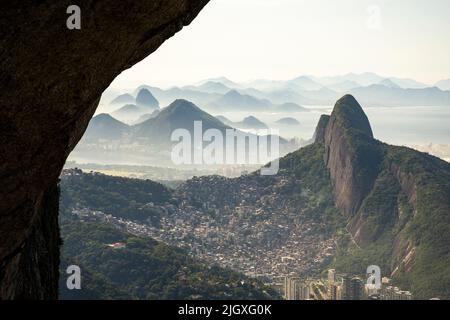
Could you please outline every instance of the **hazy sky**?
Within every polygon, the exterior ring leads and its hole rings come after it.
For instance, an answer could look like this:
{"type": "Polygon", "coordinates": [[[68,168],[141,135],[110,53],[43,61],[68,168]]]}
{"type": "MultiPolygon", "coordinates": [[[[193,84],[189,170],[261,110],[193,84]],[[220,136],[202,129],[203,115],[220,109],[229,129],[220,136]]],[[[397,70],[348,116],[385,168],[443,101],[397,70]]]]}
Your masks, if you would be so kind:
{"type": "Polygon", "coordinates": [[[166,42],[153,54],[132,68],[124,72],[113,82],[112,87],[131,88],[144,83],[152,85],[169,86],[193,83],[206,78],[224,76],[236,81],[243,81],[260,78],[275,79],[288,79],[307,74],[321,76],[370,71],[386,76],[408,77],[430,84],[450,76],[450,0],[211,0],[194,21],[166,42]]]}

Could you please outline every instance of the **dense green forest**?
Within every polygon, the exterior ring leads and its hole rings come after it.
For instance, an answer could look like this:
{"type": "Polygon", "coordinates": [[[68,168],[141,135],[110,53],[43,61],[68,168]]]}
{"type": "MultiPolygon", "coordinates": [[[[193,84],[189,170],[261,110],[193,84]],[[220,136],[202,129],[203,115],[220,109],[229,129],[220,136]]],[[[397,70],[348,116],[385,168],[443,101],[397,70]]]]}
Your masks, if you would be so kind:
{"type": "Polygon", "coordinates": [[[74,170],[75,176],[64,178],[61,181],[62,194],[61,195],[61,205],[66,208],[71,207],[84,207],[109,213],[113,212],[116,217],[143,222],[150,218],[152,223],[157,224],[160,216],[160,209],[153,205],[176,203],[169,189],[161,184],[150,180],[143,180],[109,176],[97,173],[87,174],[82,174],[80,170],[74,170]]]}

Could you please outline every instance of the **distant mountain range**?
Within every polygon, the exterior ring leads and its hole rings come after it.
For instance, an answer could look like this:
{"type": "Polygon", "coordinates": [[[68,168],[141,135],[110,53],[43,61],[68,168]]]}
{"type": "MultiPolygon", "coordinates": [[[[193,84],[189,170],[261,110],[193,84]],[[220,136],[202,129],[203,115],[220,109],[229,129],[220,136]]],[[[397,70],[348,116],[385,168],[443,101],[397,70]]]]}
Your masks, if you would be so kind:
{"type": "Polygon", "coordinates": [[[285,117],[276,121],[276,123],[283,125],[287,125],[292,126],[300,125],[299,121],[293,118],[289,117],[285,117]]]}
{"type": "Polygon", "coordinates": [[[444,79],[446,80],[442,80],[436,83],[435,86],[442,90],[446,90],[449,91],[450,89],[450,79],[444,79]]]}
{"type": "Polygon", "coordinates": [[[279,105],[276,110],[280,112],[309,112],[310,110],[299,105],[295,103],[284,103],[280,105],[279,105]]]}
{"type": "MultiPolygon", "coordinates": [[[[185,87],[181,88],[177,87],[174,87],[164,90],[160,88],[144,85],[137,87],[136,93],[137,92],[142,89],[148,89],[160,103],[162,106],[166,106],[170,104],[174,101],[178,99],[185,99],[205,108],[205,106],[223,96],[223,94],[209,92],[208,91],[202,91],[197,87],[185,87]]],[[[227,92],[231,90],[230,88],[227,92]]]]}
{"type": "Polygon", "coordinates": [[[147,88],[140,88],[136,93],[136,97],[128,93],[122,94],[113,99],[109,104],[112,105],[124,105],[131,104],[153,109],[159,109],[159,103],[158,101],[147,88]]]}
{"type": "Polygon", "coordinates": [[[118,140],[122,138],[129,130],[129,126],[119,121],[108,114],[99,114],[91,119],[89,124],[83,137],[83,139],[87,141],[108,140],[118,140]]]}
{"type": "Polygon", "coordinates": [[[387,79],[391,81],[400,87],[405,88],[424,88],[428,86],[413,79],[400,78],[392,77],[385,77],[369,72],[365,73],[356,74],[354,73],[349,73],[345,75],[340,76],[324,77],[318,77],[310,76],[313,80],[322,84],[323,85],[328,87],[342,83],[347,83],[349,86],[344,90],[348,90],[356,87],[367,86],[379,83],[387,79]],[[353,86],[352,88],[351,83],[353,86]]]}
{"type": "MultiPolygon", "coordinates": [[[[193,138],[195,134],[194,127],[194,121],[201,121],[202,134],[209,129],[219,130],[225,138],[227,129],[237,128],[236,133],[255,136],[256,135],[238,130],[251,129],[268,129],[267,125],[252,116],[246,117],[243,121],[234,123],[223,117],[217,118],[202,110],[191,102],[179,98],[165,108],[141,115],[138,121],[130,125],[121,122],[108,114],[99,114],[92,119],[84,136],[74,152],[85,159],[88,153],[92,159],[105,159],[98,155],[99,151],[102,155],[109,154],[115,157],[127,158],[140,157],[140,162],[145,162],[147,157],[155,158],[160,157],[157,163],[170,160],[170,152],[174,144],[171,140],[171,136],[176,129],[186,129],[193,138]],[[112,143],[111,147],[105,147],[105,141],[112,143]]],[[[280,148],[282,155],[299,147],[298,142],[294,139],[289,141],[279,136],[280,148]]],[[[130,105],[126,110],[120,109],[121,112],[129,112],[128,108],[134,109],[136,105],[130,105]]],[[[113,115],[119,113],[115,111],[113,115]]]]}
{"type": "Polygon", "coordinates": [[[235,123],[237,128],[246,129],[256,129],[254,130],[263,129],[268,129],[268,126],[264,123],[255,117],[253,116],[247,116],[249,117],[245,117],[242,121],[235,123]]]}
{"type": "Polygon", "coordinates": [[[127,93],[118,96],[110,102],[110,106],[123,105],[111,113],[117,119],[128,124],[133,124],[137,122],[143,116],[147,114],[153,114],[151,113],[159,109],[159,102],[152,94],[148,89],[144,88],[137,91],[136,99],[133,95],[127,93]]]}
{"type": "Polygon", "coordinates": [[[144,89],[139,90],[139,91],[136,97],[136,105],[147,108],[154,109],[159,109],[159,103],[151,93],[149,90],[144,88],[144,89]]]}
{"type": "Polygon", "coordinates": [[[356,97],[360,101],[369,106],[446,106],[450,106],[450,91],[443,91],[436,87],[417,89],[404,89],[399,87],[389,86],[390,87],[380,84],[375,84],[365,87],[360,87],[350,90],[350,93],[356,97]]]}
{"type": "Polygon", "coordinates": [[[209,107],[219,112],[228,111],[257,111],[268,110],[273,104],[268,100],[259,99],[249,95],[240,93],[236,90],[230,90],[224,95],[209,104],[209,107]]]}
{"type": "Polygon", "coordinates": [[[268,129],[268,126],[263,122],[256,118],[257,117],[251,116],[245,117],[242,121],[236,122],[234,122],[223,116],[216,116],[217,119],[221,121],[225,124],[239,129],[252,129],[256,130],[261,129],[268,129]]]}
{"type": "Polygon", "coordinates": [[[450,80],[441,80],[432,87],[412,79],[392,77],[385,77],[372,73],[364,73],[358,74],[350,73],[345,75],[328,77],[301,76],[288,80],[267,80],[263,79],[240,83],[235,82],[223,77],[208,79],[193,85],[163,89],[146,85],[139,86],[133,93],[127,93],[119,95],[110,102],[112,106],[133,104],[139,106],[149,106],[157,109],[158,105],[168,105],[178,99],[188,100],[213,114],[219,114],[238,111],[249,112],[263,111],[280,112],[295,112],[308,111],[301,105],[316,106],[331,105],[343,94],[350,93],[367,106],[415,106],[450,105],[450,80]]]}
{"type": "Polygon", "coordinates": [[[134,104],[128,104],[123,106],[110,114],[117,119],[128,124],[131,124],[142,116],[146,115],[144,114],[148,114],[153,110],[144,107],[138,106],[134,104]]]}
{"type": "Polygon", "coordinates": [[[230,87],[229,87],[224,84],[220,82],[211,81],[207,81],[197,86],[186,86],[181,89],[188,90],[200,91],[202,92],[214,94],[225,94],[230,91],[230,87]]]}
{"type": "Polygon", "coordinates": [[[160,112],[159,108],[158,110],[155,110],[151,113],[146,113],[142,115],[136,120],[131,124],[139,124],[152,118],[156,117],[160,112]]]}
{"type": "Polygon", "coordinates": [[[125,93],[127,94],[122,94],[113,99],[110,103],[112,105],[120,105],[129,104],[133,104],[135,103],[135,99],[131,94],[125,93]]]}
{"type": "Polygon", "coordinates": [[[186,129],[193,134],[195,121],[201,121],[203,130],[213,129],[217,129],[224,132],[227,129],[231,129],[231,128],[212,116],[202,110],[194,104],[186,100],[175,100],[175,101],[167,107],[163,109],[157,116],[141,123],[133,127],[133,136],[136,138],[143,138],[151,140],[154,143],[170,144],[170,139],[172,132],[176,129],[186,129]]]}

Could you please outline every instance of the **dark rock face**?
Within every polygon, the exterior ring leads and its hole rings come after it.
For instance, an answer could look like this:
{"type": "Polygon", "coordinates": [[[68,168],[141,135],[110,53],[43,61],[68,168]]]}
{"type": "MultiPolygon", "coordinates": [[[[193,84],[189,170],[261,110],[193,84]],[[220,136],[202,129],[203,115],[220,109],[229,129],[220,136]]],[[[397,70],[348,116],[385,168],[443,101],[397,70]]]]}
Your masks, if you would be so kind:
{"type": "Polygon", "coordinates": [[[14,252],[9,256],[4,259],[0,265],[0,297],[5,298],[26,299],[33,298],[40,299],[57,298],[57,285],[59,274],[57,271],[59,267],[59,252],[58,248],[61,243],[58,224],[59,192],[56,186],[51,186],[44,194],[38,208],[36,219],[33,223],[30,234],[24,243],[14,252]],[[15,285],[4,285],[11,283],[15,285]]]}
{"type": "Polygon", "coordinates": [[[69,1],[24,1],[2,2],[0,6],[0,81],[2,88],[0,95],[1,114],[0,121],[0,179],[2,183],[0,194],[0,299],[25,298],[56,298],[57,266],[43,255],[52,256],[58,252],[57,244],[52,239],[59,233],[56,224],[45,233],[42,226],[51,224],[44,214],[45,193],[55,185],[66,158],[83,134],[97,106],[101,94],[118,74],[138,62],[157,49],[164,41],[193,20],[208,0],[166,0],[144,1],[81,0],[76,3],[81,9],[81,30],[69,30],[66,26],[66,8],[73,3],[69,1]],[[47,274],[46,285],[42,285],[44,279],[38,273],[45,268],[47,274]]]}
{"type": "Polygon", "coordinates": [[[325,134],[326,128],[328,124],[330,117],[331,116],[325,115],[321,115],[321,116],[317,125],[314,133],[313,138],[314,143],[324,143],[325,141],[325,134]]]}
{"type": "Polygon", "coordinates": [[[382,155],[377,142],[373,137],[369,121],[358,102],[351,95],[346,95],[337,101],[325,130],[324,140],[325,144],[325,163],[330,172],[335,191],[336,204],[346,215],[351,216],[355,214],[359,208],[363,199],[371,189],[378,172],[378,167],[382,159],[382,155]]]}

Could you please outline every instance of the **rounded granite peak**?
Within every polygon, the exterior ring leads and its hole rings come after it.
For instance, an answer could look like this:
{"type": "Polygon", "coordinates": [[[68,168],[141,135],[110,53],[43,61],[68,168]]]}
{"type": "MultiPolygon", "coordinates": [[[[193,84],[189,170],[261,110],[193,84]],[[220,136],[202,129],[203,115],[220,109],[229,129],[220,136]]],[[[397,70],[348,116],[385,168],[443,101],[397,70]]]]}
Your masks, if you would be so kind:
{"type": "Polygon", "coordinates": [[[341,128],[347,131],[357,131],[366,135],[373,138],[373,133],[368,119],[362,108],[356,99],[350,94],[346,94],[336,102],[331,117],[332,122],[336,122],[341,128]]]}
{"type": "Polygon", "coordinates": [[[382,161],[382,151],[373,136],[370,124],[368,119],[362,108],[357,101],[352,95],[346,95],[339,99],[336,103],[327,124],[324,137],[325,151],[324,159],[327,167],[330,171],[330,176],[335,189],[335,196],[336,206],[342,210],[347,216],[353,216],[358,210],[363,200],[370,191],[378,172],[379,163],[382,161]]]}

